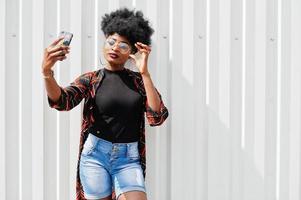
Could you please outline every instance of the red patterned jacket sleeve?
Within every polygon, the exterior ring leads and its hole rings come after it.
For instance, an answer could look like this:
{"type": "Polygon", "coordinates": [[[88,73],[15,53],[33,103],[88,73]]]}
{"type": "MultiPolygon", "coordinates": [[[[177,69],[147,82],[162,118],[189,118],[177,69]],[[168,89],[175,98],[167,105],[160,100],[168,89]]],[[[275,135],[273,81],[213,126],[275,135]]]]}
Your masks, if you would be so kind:
{"type": "Polygon", "coordinates": [[[158,126],[162,124],[165,121],[169,114],[168,110],[165,106],[161,95],[156,88],[155,88],[160,98],[160,108],[159,112],[152,110],[152,109],[148,104],[147,99],[147,97],[145,101],[146,109],[146,117],[150,126],[158,126]]]}
{"type": "Polygon", "coordinates": [[[89,93],[90,84],[91,76],[91,72],[82,75],[75,79],[76,80],[69,85],[70,86],[64,87],[65,88],[60,87],[61,91],[60,99],[56,102],[53,102],[48,96],[48,102],[50,107],[54,108],[60,111],[66,111],[70,110],[80,103],[84,97],[85,98],[89,93]]]}

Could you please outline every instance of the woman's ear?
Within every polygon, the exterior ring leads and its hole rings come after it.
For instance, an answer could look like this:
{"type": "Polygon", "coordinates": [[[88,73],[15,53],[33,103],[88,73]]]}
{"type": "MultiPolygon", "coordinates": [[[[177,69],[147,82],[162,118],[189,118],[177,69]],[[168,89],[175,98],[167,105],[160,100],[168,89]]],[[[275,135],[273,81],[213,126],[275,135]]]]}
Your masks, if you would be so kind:
{"type": "Polygon", "coordinates": [[[135,54],[137,51],[137,49],[134,44],[133,46],[132,44],[131,49],[131,54],[135,54]]]}

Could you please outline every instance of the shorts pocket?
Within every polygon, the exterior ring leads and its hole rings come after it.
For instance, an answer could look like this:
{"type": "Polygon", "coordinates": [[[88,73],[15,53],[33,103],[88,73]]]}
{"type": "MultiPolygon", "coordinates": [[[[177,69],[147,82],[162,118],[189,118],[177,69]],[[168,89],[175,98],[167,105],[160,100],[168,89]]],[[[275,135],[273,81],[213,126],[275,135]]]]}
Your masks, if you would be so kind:
{"type": "Polygon", "coordinates": [[[140,157],[139,152],[137,146],[129,146],[127,150],[127,157],[129,160],[134,161],[139,160],[140,157]]]}
{"type": "Polygon", "coordinates": [[[85,142],[83,147],[82,154],[82,155],[87,156],[91,154],[94,150],[95,146],[93,140],[92,141],[91,137],[88,136],[88,137],[85,142]]]}

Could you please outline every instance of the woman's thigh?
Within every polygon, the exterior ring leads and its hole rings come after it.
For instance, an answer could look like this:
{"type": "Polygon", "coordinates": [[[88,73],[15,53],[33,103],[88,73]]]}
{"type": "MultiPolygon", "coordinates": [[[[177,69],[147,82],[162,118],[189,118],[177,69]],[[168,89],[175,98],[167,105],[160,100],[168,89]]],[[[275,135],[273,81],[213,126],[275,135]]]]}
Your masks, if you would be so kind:
{"type": "Polygon", "coordinates": [[[91,163],[86,161],[80,164],[80,175],[81,183],[83,188],[84,194],[87,199],[100,199],[108,197],[111,194],[112,190],[112,186],[111,177],[109,173],[105,169],[100,166],[95,166],[91,163]]]}
{"type": "Polygon", "coordinates": [[[146,193],[145,182],[142,168],[140,162],[140,157],[138,149],[138,143],[128,143],[127,148],[125,156],[122,158],[117,159],[113,166],[112,182],[116,193],[116,196],[119,200],[123,198],[130,199],[134,200],[137,196],[137,199],[141,200],[145,200],[146,193]]]}
{"type": "Polygon", "coordinates": [[[86,199],[106,199],[112,192],[112,183],[111,176],[104,163],[102,163],[102,156],[96,149],[93,143],[90,140],[85,143],[84,148],[81,155],[80,162],[80,178],[84,193],[86,199]]]}

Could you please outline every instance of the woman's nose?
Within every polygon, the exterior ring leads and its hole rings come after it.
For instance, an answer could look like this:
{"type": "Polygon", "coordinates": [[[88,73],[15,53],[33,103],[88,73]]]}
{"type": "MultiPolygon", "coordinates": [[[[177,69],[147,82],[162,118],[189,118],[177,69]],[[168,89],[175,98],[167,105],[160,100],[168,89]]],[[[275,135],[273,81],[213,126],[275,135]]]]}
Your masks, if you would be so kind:
{"type": "Polygon", "coordinates": [[[118,49],[119,49],[117,44],[116,43],[112,46],[112,50],[114,50],[114,51],[118,49]]]}

